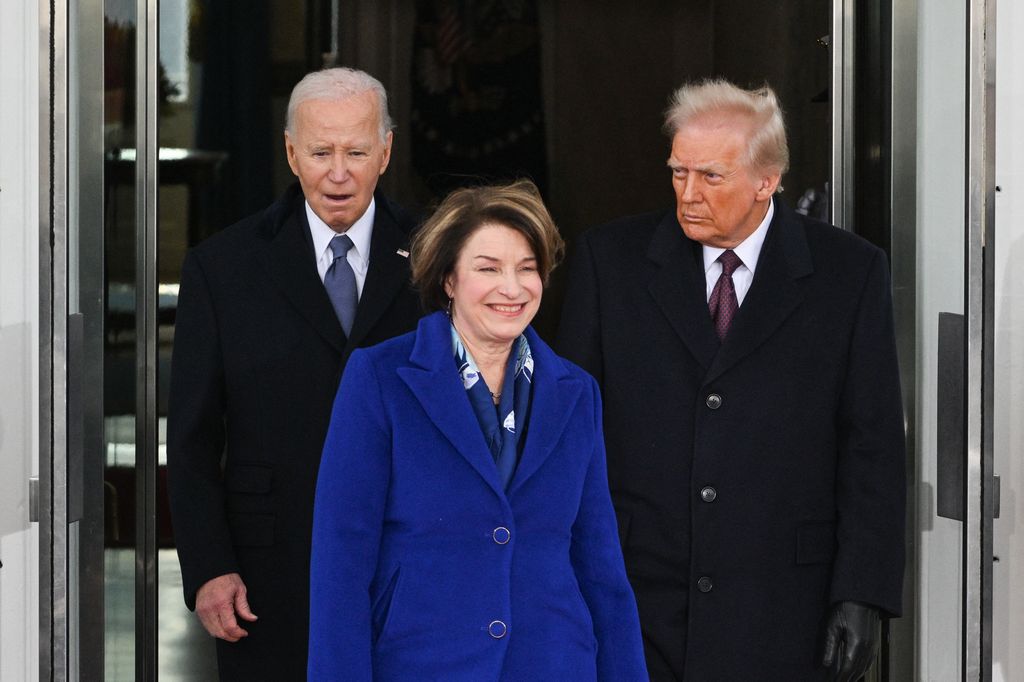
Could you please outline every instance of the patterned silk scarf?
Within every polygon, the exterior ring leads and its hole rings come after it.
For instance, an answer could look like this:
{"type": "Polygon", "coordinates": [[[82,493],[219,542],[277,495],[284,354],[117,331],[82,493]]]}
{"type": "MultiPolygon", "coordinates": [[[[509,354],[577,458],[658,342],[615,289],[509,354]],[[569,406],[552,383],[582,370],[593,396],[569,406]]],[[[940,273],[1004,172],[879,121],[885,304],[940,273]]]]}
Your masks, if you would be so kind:
{"type": "Polygon", "coordinates": [[[520,447],[525,432],[531,398],[533,358],[525,335],[521,335],[514,343],[507,365],[503,387],[499,403],[495,404],[474,360],[453,325],[451,332],[455,361],[470,402],[496,465],[503,486],[507,490],[518,462],[520,447]]]}

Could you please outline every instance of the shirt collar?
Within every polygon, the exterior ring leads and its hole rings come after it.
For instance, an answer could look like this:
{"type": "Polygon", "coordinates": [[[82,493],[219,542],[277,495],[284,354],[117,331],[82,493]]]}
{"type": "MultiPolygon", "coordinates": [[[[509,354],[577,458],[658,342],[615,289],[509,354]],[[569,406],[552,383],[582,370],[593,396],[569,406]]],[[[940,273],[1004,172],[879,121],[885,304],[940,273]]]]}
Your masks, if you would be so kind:
{"type": "MultiPolygon", "coordinates": [[[[371,202],[361,217],[344,233],[352,240],[354,249],[358,257],[365,267],[369,259],[369,250],[375,216],[375,199],[371,197],[371,202]]],[[[305,208],[313,242],[314,251],[319,260],[329,248],[330,242],[338,233],[328,226],[313,210],[307,200],[305,208]]]]}
{"type": "MultiPolygon", "coordinates": [[[[774,214],[774,199],[771,198],[766,214],[756,230],[752,233],[742,242],[732,249],[742,262],[745,267],[752,273],[755,271],[760,252],[767,234],[768,229],[774,214]]],[[[704,245],[702,249],[705,273],[706,273],[726,249],[704,245]]]]}

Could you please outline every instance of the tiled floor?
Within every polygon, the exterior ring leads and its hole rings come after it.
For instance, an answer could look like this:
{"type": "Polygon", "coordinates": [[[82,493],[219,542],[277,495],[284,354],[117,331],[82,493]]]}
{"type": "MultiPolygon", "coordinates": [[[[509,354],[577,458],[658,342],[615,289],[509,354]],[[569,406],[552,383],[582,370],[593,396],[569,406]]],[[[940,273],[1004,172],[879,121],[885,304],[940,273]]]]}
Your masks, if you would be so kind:
{"type": "MultiPolygon", "coordinates": [[[[212,682],[217,679],[214,641],[206,633],[193,613],[187,610],[182,599],[180,571],[175,549],[163,549],[158,551],[158,679],[162,682],[212,682]]],[[[106,549],[106,599],[105,678],[107,682],[129,682],[134,680],[134,550],[129,548],[106,549]]]]}

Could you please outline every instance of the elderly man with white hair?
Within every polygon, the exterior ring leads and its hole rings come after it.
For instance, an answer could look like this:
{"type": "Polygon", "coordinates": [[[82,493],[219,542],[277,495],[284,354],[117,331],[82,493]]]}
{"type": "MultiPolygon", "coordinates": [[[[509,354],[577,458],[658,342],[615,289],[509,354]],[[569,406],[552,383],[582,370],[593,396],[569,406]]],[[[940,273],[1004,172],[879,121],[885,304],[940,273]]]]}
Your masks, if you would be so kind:
{"type": "Polygon", "coordinates": [[[371,345],[413,329],[420,315],[418,298],[409,288],[408,246],[414,220],[375,188],[389,164],[393,136],[385,89],[372,75],[340,67],[309,74],[295,86],[288,107],[284,142],[289,165],[299,180],[277,202],[191,248],[183,265],[173,354],[168,429],[169,488],[173,525],[182,571],[185,600],[217,642],[220,677],[225,680],[294,680],[305,679],[309,612],[309,561],[315,481],[333,400],[347,359],[354,348],[371,345]]]}

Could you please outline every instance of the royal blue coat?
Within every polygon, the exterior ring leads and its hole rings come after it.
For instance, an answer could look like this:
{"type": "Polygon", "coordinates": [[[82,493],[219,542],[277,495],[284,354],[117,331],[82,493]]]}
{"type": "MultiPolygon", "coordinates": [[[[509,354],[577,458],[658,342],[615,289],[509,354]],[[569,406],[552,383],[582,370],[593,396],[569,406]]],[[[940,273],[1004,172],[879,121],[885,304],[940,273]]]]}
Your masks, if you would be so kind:
{"type": "Polygon", "coordinates": [[[520,462],[507,491],[502,488],[495,465],[454,365],[448,317],[440,312],[422,319],[417,331],[351,355],[335,404],[322,458],[315,503],[311,577],[309,679],[384,680],[647,680],[636,606],[625,572],[607,482],[599,391],[590,375],[556,355],[531,329],[526,331],[535,363],[531,412],[520,462]]]}

